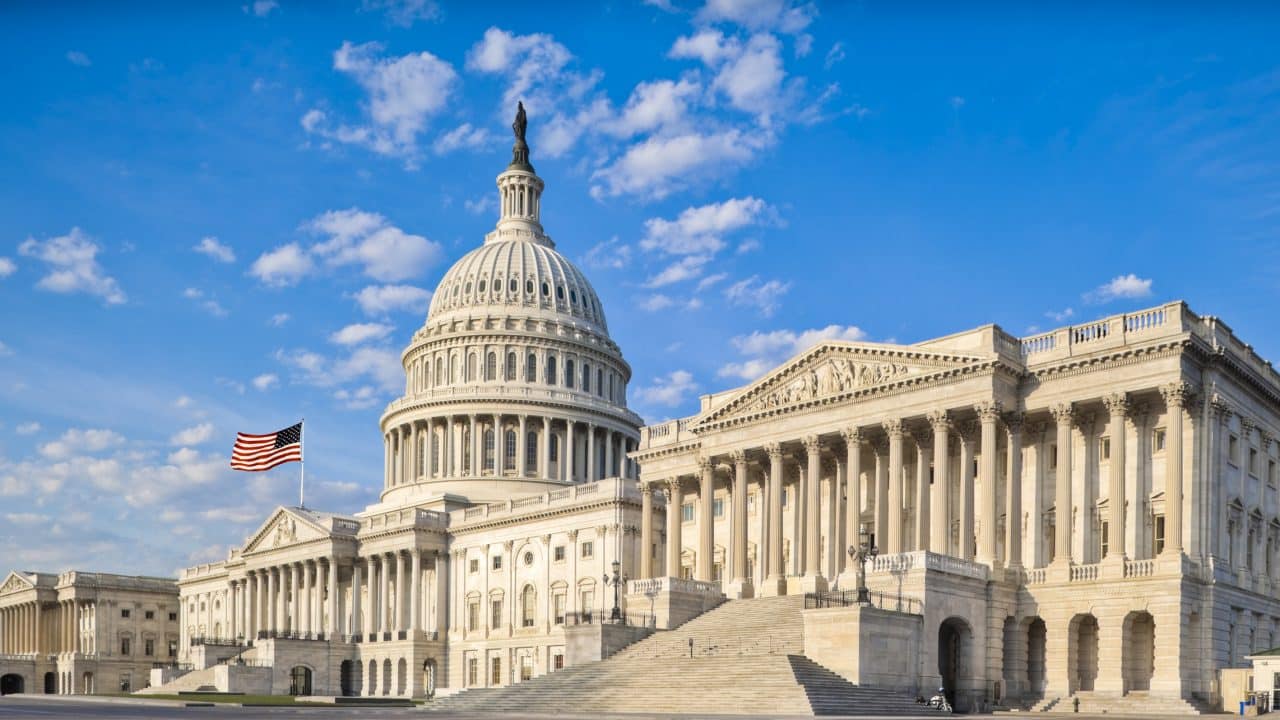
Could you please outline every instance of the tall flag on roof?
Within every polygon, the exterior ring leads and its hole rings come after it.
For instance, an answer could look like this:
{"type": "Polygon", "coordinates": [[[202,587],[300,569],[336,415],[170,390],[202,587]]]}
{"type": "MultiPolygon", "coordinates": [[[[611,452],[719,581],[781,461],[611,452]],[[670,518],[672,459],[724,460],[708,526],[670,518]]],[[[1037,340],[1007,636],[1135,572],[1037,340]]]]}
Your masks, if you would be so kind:
{"type": "Polygon", "coordinates": [[[303,426],[301,422],[276,432],[267,434],[251,434],[239,432],[233,448],[230,465],[233,469],[252,472],[265,471],[289,462],[302,462],[302,430],[303,426]]]}

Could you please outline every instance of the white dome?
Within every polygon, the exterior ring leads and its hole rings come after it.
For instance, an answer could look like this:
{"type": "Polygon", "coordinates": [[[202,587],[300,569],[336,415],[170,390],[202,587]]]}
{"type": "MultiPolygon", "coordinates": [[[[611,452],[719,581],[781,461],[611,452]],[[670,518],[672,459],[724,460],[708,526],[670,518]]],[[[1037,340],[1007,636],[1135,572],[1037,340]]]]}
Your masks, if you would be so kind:
{"type": "Polygon", "coordinates": [[[449,320],[455,315],[462,317],[481,315],[510,315],[513,310],[524,308],[536,315],[557,316],[563,321],[574,321],[607,336],[607,324],[598,296],[584,275],[575,265],[549,245],[521,240],[493,239],[459,259],[444,275],[433,296],[427,318],[427,326],[449,320]]]}

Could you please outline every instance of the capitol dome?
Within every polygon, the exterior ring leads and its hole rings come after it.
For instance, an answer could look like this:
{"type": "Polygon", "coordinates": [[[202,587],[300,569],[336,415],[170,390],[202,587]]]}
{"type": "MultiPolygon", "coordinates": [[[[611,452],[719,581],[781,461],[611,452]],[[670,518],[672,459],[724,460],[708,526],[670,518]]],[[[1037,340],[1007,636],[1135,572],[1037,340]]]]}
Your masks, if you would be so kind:
{"type": "Polygon", "coordinates": [[[637,447],[641,419],[626,407],[626,388],[632,372],[609,333],[600,299],[582,271],[559,252],[539,221],[543,184],[530,163],[522,107],[513,128],[516,135],[512,163],[497,177],[500,213],[496,227],[486,235],[483,244],[457,261],[438,283],[425,321],[401,356],[406,376],[405,395],[387,406],[381,421],[385,453],[383,508],[489,503],[611,477],[635,478],[637,469],[626,455],[637,447]]]}

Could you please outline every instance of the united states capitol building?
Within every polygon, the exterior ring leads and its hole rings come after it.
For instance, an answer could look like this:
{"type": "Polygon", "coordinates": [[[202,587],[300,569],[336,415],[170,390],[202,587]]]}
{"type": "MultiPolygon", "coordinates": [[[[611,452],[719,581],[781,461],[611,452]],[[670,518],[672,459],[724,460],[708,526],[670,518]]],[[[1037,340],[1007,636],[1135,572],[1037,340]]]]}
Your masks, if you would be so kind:
{"type": "MultiPolygon", "coordinates": [[[[991,324],[914,344],[823,341],[745,386],[705,396],[696,415],[647,427],[626,405],[631,369],[609,334],[604,308],[586,276],[560,252],[540,222],[543,182],[533,169],[520,125],[511,163],[497,178],[502,217],[483,242],[443,275],[425,320],[404,349],[405,392],[382,413],[383,487],[379,502],[353,514],[280,506],[222,562],[188,568],[177,578],[176,626],[154,636],[176,640],[176,664],[152,671],[150,693],[196,689],[312,695],[433,697],[442,707],[535,708],[608,693],[611,709],[820,713],[853,707],[893,708],[941,688],[961,710],[1006,707],[1168,714],[1206,711],[1218,700],[1220,669],[1245,666],[1247,654],[1280,645],[1280,376],[1220,319],[1195,314],[1181,301],[1019,339],[991,324]]],[[[25,677],[29,691],[47,671],[73,678],[122,658],[118,624],[75,614],[52,580],[16,572],[0,591],[1,673],[25,677]]]]}

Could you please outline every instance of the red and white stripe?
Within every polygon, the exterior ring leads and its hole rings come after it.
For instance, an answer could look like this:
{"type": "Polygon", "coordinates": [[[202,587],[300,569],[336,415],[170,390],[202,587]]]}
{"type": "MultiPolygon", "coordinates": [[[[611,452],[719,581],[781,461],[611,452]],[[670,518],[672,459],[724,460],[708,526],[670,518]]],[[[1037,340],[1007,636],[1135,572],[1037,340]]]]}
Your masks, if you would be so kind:
{"type": "Polygon", "coordinates": [[[248,471],[265,471],[289,462],[302,462],[302,454],[301,441],[279,447],[275,446],[278,433],[259,435],[237,433],[230,465],[233,469],[248,471]]]}

